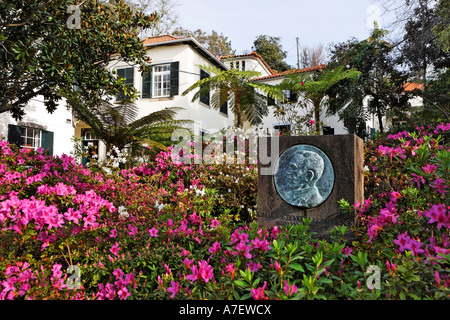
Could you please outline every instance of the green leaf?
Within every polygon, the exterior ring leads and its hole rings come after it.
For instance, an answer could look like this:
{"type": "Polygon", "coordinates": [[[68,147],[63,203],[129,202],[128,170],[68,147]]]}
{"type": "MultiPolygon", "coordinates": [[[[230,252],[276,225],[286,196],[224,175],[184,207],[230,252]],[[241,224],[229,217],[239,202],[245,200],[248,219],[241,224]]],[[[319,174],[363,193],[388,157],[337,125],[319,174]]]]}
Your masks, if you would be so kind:
{"type": "Polygon", "coordinates": [[[234,283],[240,287],[245,288],[250,286],[245,282],[240,280],[235,280],[234,283]]]}
{"type": "Polygon", "coordinates": [[[318,281],[321,283],[328,284],[332,284],[333,282],[331,279],[323,277],[321,277],[318,281]]]}
{"type": "Polygon", "coordinates": [[[296,263],[291,263],[290,262],[289,267],[293,269],[301,272],[305,272],[303,267],[300,264],[296,263]]]}

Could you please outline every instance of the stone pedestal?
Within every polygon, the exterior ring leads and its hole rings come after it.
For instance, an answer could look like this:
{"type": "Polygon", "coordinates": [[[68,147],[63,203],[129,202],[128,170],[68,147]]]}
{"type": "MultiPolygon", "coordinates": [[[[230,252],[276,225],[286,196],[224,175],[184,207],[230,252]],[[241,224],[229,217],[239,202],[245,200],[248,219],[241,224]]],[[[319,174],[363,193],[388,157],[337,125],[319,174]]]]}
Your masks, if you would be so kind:
{"type": "Polygon", "coordinates": [[[338,205],[339,200],[344,199],[351,204],[364,200],[363,166],[364,160],[363,140],[354,135],[325,135],[321,136],[308,136],[274,137],[259,138],[258,169],[258,216],[257,220],[260,226],[270,228],[276,225],[301,224],[303,216],[313,219],[309,229],[317,233],[315,237],[323,239],[329,239],[329,233],[334,226],[343,225],[351,226],[354,222],[354,214],[343,214],[338,205]],[[275,184],[274,173],[277,161],[285,151],[299,145],[313,146],[323,152],[331,162],[335,181],[331,181],[330,175],[323,175],[324,179],[329,179],[332,185],[324,200],[318,205],[309,208],[290,204],[279,195],[275,184]],[[263,143],[268,150],[261,150],[261,139],[268,139],[267,143],[263,143]],[[261,152],[266,152],[266,155],[270,155],[270,164],[264,157],[261,152]],[[271,148],[275,151],[273,156],[271,148]],[[278,139],[278,149],[276,143],[278,139]]]}

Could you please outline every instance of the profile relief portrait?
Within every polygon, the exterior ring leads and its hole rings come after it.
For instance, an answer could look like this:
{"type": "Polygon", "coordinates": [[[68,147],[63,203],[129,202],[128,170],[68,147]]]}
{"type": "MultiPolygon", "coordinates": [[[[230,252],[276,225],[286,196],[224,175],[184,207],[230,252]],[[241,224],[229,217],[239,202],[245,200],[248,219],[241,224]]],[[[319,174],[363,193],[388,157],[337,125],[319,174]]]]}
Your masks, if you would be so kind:
{"type": "Polygon", "coordinates": [[[294,146],[292,151],[289,149],[280,156],[277,162],[274,177],[275,186],[277,191],[285,201],[294,206],[306,208],[312,208],[317,206],[323,202],[328,196],[331,190],[334,180],[334,175],[331,163],[326,155],[318,149],[314,150],[312,146],[294,146]],[[321,187],[319,190],[318,183],[326,172],[325,180],[321,182],[321,187]]]}

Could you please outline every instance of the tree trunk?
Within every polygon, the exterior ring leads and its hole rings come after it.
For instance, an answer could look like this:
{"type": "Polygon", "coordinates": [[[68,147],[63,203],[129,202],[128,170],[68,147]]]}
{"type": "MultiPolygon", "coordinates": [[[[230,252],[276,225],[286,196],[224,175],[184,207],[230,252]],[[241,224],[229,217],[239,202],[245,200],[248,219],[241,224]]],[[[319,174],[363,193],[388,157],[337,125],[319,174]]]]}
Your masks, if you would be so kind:
{"type": "Polygon", "coordinates": [[[380,109],[377,105],[377,115],[379,123],[380,131],[382,133],[384,133],[384,130],[382,120],[382,114],[380,109]]]}
{"type": "Polygon", "coordinates": [[[315,125],[315,129],[318,133],[320,130],[320,101],[314,101],[314,109],[315,125]]]}
{"type": "Polygon", "coordinates": [[[235,102],[235,118],[236,116],[235,122],[235,126],[238,128],[242,128],[242,118],[240,104],[240,100],[239,102],[237,98],[235,102]]]}

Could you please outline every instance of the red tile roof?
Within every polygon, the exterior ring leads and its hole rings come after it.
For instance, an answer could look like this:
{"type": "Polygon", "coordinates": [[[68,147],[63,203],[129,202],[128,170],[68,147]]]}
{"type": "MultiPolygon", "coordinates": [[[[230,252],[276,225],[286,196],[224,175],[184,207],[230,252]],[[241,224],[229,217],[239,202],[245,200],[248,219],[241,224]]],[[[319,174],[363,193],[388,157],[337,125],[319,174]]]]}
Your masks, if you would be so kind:
{"type": "Polygon", "coordinates": [[[418,83],[413,83],[407,82],[404,86],[404,91],[409,92],[416,90],[423,90],[423,85],[418,83]]]}
{"type": "Polygon", "coordinates": [[[156,43],[169,41],[173,40],[182,39],[182,38],[169,35],[161,35],[163,36],[149,37],[144,39],[143,41],[143,45],[156,43]]]}
{"type": "Polygon", "coordinates": [[[285,71],[286,72],[277,73],[270,75],[252,79],[252,81],[256,81],[270,79],[279,77],[283,77],[290,74],[300,73],[316,71],[320,71],[324,69],[327,65],[328,64],[323,64],[321,65],[316,66],[300,69],[293,69],[285,71]]]}

